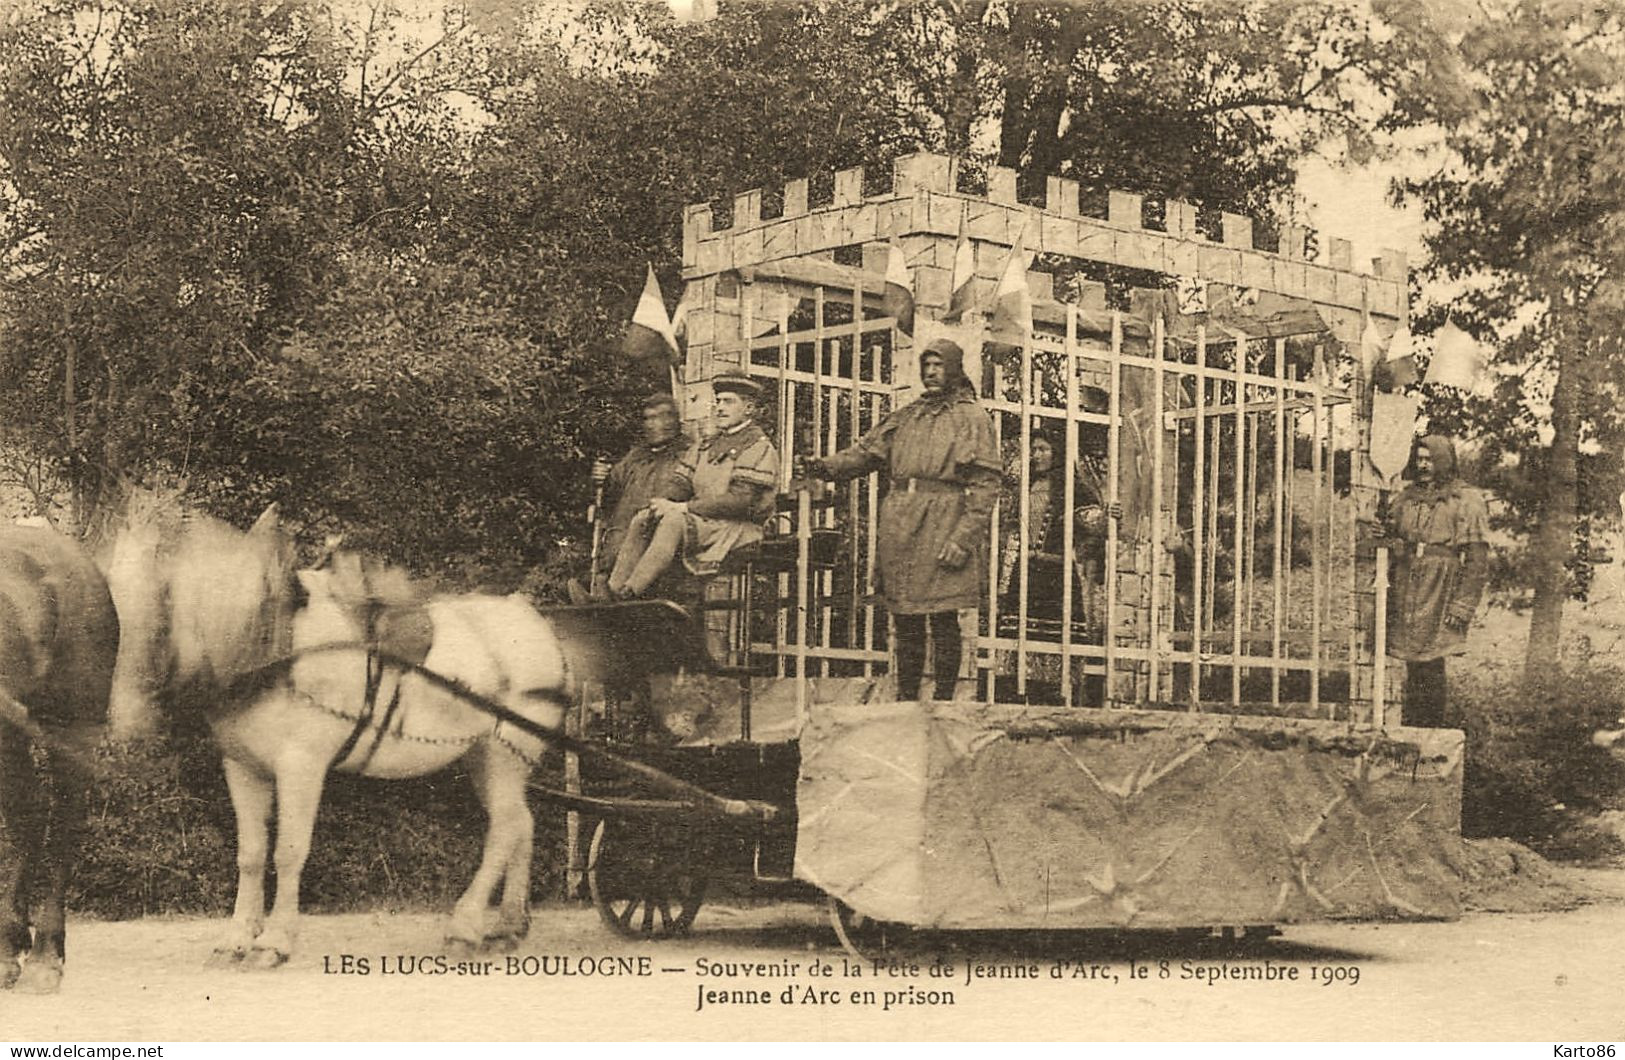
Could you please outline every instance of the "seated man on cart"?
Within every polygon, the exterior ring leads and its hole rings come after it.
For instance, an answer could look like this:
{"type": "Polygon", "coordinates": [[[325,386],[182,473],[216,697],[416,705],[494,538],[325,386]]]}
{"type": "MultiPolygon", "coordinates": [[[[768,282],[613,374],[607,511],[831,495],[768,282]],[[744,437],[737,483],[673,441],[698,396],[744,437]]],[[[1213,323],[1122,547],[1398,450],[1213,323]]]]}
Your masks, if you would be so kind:
{"type": "Polygon", "coordinates": [[[763,393],[761,384],[735,368],[713,378],[715,433],[691,447],[679,462],[664,491],[632,519],[618,552],[607,584],[610,598],[621,600],[643,597],[680,555],[686,569],[699,576],[714,574],[732,549],[761,539],[763,521],[772,515],[780,465],[777,450],[754,419],[755,407],[763,393]]]}
{"type": "MultiPolygon", "coordinates": [[[[689,445],[676,402],[670,393],[659,391],[644,399],[642,413],[642,436],[614,466],[602,459],[595,461],[592,470],[592,482],[606,493],[603,499],[612,505],[602,527],[602,547],[588,581],[595,589],[605,583],[633,518],[645,509],[656,496],[661,496],[689,445]]],[[[571,579],[567,586],[571,602],[578,605],[590,602],[592,593],[578,579],[571,579]]]]}

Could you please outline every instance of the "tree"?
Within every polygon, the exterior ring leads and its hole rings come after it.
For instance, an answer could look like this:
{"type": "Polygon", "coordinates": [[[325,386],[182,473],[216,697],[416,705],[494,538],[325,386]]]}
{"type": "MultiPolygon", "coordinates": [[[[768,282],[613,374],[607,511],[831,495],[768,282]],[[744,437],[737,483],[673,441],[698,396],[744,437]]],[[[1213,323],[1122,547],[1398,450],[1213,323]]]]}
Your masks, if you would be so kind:
{"type": "Polygon", "coordinates": [[[1516,0],[1501,17],[1473,23],[1458,44],[1468,73],[1449,71],[1450,90],[1420,94],[1443,130],[1450,161],[1439,172],[1404,188],[1434,224],[1424,276],[1453,283],[1461,293],[1427,310],[1418,322],[1424,331],[1448,318],[1494,347],[1499,378],[1493,398],[1473,400],[1435,393],[1428,409],[1438,424],[1480,437],[1491,466],[1511,465],[1499,480],[1513,506],[1515,524],[1529,531],[1534,601],[1525,675],[1538,679],[1557,663],[1564,603],[1582,515],[1617,514],[1618,456],[1625,439],[1620,400],[1625,384],[1625,357],[1619,347],[1625,304],[1625,160],[1617,150],[1625,134],[1625,4],[1538,4],[1516,0]]]}
{"type": "Polygon", "coordinates": [[[335,528],[420,567],[525,568],[578,532],[590,456],[624,443],[637,388],[617,353],[647,262],[677,291],[682,207],[808,175],[818,202],[838,169],[865,164],[878,181],[896,155],[926,147],[1019,166],[1029,182],[1054,174],[1269,217],[1286,198],[1293,158],[1316,136],[1366,132],[1384,113],[1360,106],[1403,56],[1403,45],[1366,42],[1360,21],[1334,5],[1171,1],[1149,6],[812,0],[796,4],[727,4],[715,21],[680,25],[659,2],[594,0],[575,8],[494,0],[432,8],[306,0],[247,6],[228,0],[33,0],[0,26],[0,188],[11,210],[0,224],[0,418],[72,480],[90,510],[125,478],[182,477],[196,501],[238,519],[276,497],[315,532],[335,528]]]}
{"type": "Polygon", "coordinates": [[[0,34],[0,75],[4,80],[0,125],[8,213],[3,236],[5,417],[35,450],[54,454],[69,473],[81,518],[126,469],[161,459],[186,463],[216,442],[222,409],[199,401],[209,380],[243,374],[275,332],[291,324],[330,269],[349,137],[335,101],[339,74],[330,55],[308,36],[300,47],[300,12],[288,4],[267,14],[243,5],[130,3],[88,6],[48,3],[16,16],[0,34]],[[292,52],[276,69],[265,56],[292,52]]]}

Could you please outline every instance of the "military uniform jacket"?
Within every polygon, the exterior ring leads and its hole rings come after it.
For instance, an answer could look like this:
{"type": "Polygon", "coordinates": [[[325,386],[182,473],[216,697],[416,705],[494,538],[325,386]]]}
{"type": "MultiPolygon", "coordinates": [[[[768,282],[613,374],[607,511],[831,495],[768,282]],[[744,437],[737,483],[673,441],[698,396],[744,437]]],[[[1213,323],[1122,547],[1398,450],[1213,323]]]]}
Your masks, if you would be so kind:
{"type": "Polygon", "coordinates": [[[678,463],[666,494],[670,499],[688,502],[687,525],[683,553],[685,567],[699,575],[714,573],[731,550],[739,545],[759,540],[763,535],[761,523],[773,513],[775,490],[779,475],[778,451],[757,424],[747,423],[732,433],[719,433],[692,446],[678,463]]]}
{"type": "Polygon", "coordinates": [[[632,447],[613,467],[608,478],[608,494],[614,501],[612,510],[604,525],[604,537],[600,555],[601,569],[606,572],[612,567],[625,534],[634,516],[666,489],[687,446],[685,437],[680,436],[657,448],[641,443],[632,447]]]}

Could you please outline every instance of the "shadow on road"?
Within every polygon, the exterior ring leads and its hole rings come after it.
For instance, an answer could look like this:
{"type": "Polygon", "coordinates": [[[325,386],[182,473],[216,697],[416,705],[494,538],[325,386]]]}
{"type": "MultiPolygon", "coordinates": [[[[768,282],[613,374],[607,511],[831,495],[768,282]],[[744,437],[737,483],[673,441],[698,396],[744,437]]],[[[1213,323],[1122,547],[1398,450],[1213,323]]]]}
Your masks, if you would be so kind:
{"type": "MultiPolygon", "coordinates": [[[[1284,926],[1276,936],[1257,929],[1222,932],[1217,929],[1143,930],[1029,930],[961,931],[917,930],[891,925],[857,943],[864,957],[952,955],[961,959],[994,962],[1045,960],[1155,961],[1160,960],[1254,960],[1266,958],[1283,962],[1380,961],[1384,958],[1372,952],[1295,940],[1292,926],[1284,926]]],[[[770,922],[756,923],[748,910],[711,907],[702,912],[683,948],[712,945],[762,950],[766,953],[800,950],[840,951],[842,947],[822,910],[808,909],[804,915],[787,916],[783,908],[770,922]]]]}

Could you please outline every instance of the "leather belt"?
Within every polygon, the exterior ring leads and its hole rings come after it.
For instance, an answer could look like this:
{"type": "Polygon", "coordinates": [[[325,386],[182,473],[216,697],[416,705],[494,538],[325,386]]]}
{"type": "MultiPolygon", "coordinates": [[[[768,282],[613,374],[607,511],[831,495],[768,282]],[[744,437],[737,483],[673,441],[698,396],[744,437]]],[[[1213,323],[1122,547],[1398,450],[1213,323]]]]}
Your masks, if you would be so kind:
{"type": "Polygon", "coordinates": [[[1430,556],[1445,558],[1459,558],[1458,546],[1434,543],[1406,543],[1403,547],[1403,551],[1413,557],[1430,556]]]}
{"type": "Polygon", "coordinates": [[[962,492],[964,487],[960,483],[944,480],[925,478],[908,478],[906,479],[893,479],[892,484],[892,489],[908,493],[955,493],[962,492]]]}

